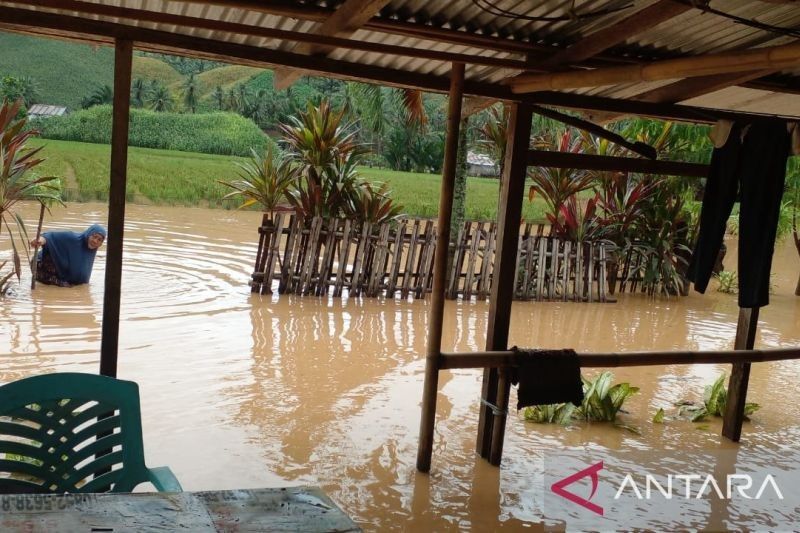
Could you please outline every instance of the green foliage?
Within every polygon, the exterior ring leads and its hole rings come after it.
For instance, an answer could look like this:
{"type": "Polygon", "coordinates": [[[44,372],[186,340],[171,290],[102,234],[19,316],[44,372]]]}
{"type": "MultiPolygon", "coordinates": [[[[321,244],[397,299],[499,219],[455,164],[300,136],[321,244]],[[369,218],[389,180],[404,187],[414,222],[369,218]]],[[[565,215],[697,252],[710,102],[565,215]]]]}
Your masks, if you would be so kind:
{"type": "Polygon", "coordinates": [[[572,419],[576,408],[572,403],[562,403],[558,404],[541,405],[526,407],[523,411],[523,416],[526,421],[537,423],[556,423],[562,425],[568,425],[572,419]]]}
{"type": "Polygon", "coordinates": [[[659,408],[652,420],[653,423],[661,424],[664,422],[665,412],[663,408],[659,408]]]}
{"type": "Polygon", "coordinates": [[[176,56],[170,56],[160,55],[161,58],[153,56],[134,55],[132,65],[132,78],[151,79],[155,79],[166,85],[170,85],[182,82],[184,75],[173,67],[166,58],[176,56]]]}
{"type": "MultiPolygon", "coordinates": [[[[704,388],[703,405],[699,406],[686,402],[681,405],[679,411],[679,415],[687,415],[694,422],[704,421],[709,416],[714,416],[719,417],[724,415],[726,409],[727,397],[727,390],[725,386],[726,375],[723,372],[715,381],[712,385],[708,385],[704,388]]],[[[744,409],[745,419],[760,408],[759,404],[746,401],[744,409]]]]}
{"type": "Polygon", "coordinates": [[[150,88],[146,95],[146,103],[151,110],[162,113],[172,111],[175,106],[175,100],[170,90],[165,86],[156,80],[153,80],[150,88]]]}
{"type": "Polygon", "coordinates": [[[392,200],[392,192],[385,183],[375,185],[368,182],[361,181],[350,198],[350,204],[346,208],[346,212],[357,220],[377,224],[389,222],[399,217],[404,207],[392,200]]]}
{"type": "Polygon", "coordinates": [[[736,271],[722,271],[714,275],[717,279],[718,283],[717,291],[720,292],[730,294],[737,294],[738,290],[738,276],[736,271]]]}
{"type": "MultiPolygon", "coordinates": [[[[206,71],[225,66],[225,63],[203,59],[148,52],[138,52],[139,56],[134,58],[134,71],[136,71],[136,63],[144,59],[147,59],[168,65],[171,70],[185,76],[192,74],[198,74],[206,71]]],[[[167,78],[152,76],[144,76],[144,77],[160,79],[166,83],[171,83],[167,78]]]]}
{"type": "MultiPolygon", "coordinates": [[[[158,113],[142,109],[132,109],[130,116],[129,145],[143,147],[229,155],[249,155],[251,147],[260,150],[272,141],[249,120],[235,114],[225,113],[188,114],[158,113]]],[[[41,123],[43,138],[96,143],[110,143],[112,114],[110,106],[98,106],[62,117],[53,117],[41,123]]]]}
{"type": "Polygon", "coordinates": [[[84,110],[95,106],[112,104],[113,100],[113,88],[109,85],[105,85],[94,88],[94,90],[81,101],[81,106],[84,110]]]}
{"type": "Polygon", "coordinates": [[[21,99],[26,108],[39,101],[40,97],[40,89],[36,81],[31,76],[23,76],[19,77],[15,76],[5,75],[0,78],[0,99],[4,99],[8,101],[16,101],[21,99]]]}
{"type": "Polygon", "coordinates": [[[584,400],[577,412],[580,418],[590,421],[604,421],[613,422],[624,403],[629,397],[639,391],[639,387],[634,387],[627,383],[621,383],[611,386],[613,375],[607,371],[602,373],[593,380],[582,377],[584,393],[584,400]]]}
{"type": "Polygon", "coordinates": [[[0,72],[10,74],[17,77],[33,77],[39,88],[39,103],[66,106],[71,109],[77,109],[91,87],[109,85],[113,83],[113,70],[114,52],[112,47],[98,47],[59,40],[40,38],[18,34],[0,33],[0,72]]]}
{"type": "MultiPolygon", "coordinates": [[[[27,143],[30,138],[38,133],[34,130],[25,130],[27,118],[16,118],[23,101],[19,100],[13,104],[3,101],[0,111],[0,234],[4,227],[8,232],[12,250],[12,273],[19,281],[21,274],[21,265],[20,248],[28,255],[28,234],[23,220],[16,209],[18,202],[34,200],[42,202],[51,201],[60,201],[58,182],[58,178],[51,176],[44,177],[36,175],[32,170],[44,160],[36,157],[42,148],[28,148],[27,143]]],[[[7,294],[10,275],[0,273],[0,295],[7,294]]]]}
{"type": "Polygon", "coordinates": [[[268,145],[264,154],[252,150],[250,159],[243,163],[235,163],[240,169],[238,181],[220,181],[223,185],[233,188],[234,191],[226,195],[223,199],[241,196],[245,200],[239,208],[243,208],[257,204],[272,217],[273,212],[287,198],[287,194],[295,179],[295,173],[291,167],[289,159],[277,152],[273,145],[268,145]]]}

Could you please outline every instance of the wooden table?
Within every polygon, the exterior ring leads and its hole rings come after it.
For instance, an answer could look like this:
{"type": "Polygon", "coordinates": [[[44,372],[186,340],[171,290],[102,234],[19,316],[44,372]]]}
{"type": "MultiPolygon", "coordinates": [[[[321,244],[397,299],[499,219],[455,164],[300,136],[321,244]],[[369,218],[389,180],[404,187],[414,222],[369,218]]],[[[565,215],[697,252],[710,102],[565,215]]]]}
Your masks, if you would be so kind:
{"type": "Polygon", "coordinates": [[[35,495],[0,495],[0,531],[34,533],[72,533],[173,532],[199,533],[208,532],[257,532],[288,531],[319,532],[348,532],[361,530],[320,489],[309,487],[216,491],[210,492],[35,495]]]}

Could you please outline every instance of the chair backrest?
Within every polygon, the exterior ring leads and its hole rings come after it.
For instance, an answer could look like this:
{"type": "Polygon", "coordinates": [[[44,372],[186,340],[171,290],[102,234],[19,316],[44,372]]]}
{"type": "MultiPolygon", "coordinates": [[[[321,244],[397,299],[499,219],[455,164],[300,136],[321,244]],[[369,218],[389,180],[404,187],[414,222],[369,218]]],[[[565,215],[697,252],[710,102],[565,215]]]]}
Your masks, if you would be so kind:
{"type": "Polygon", "coordinates": [[[53,493],[76,492],[129,492],[138,484],[148,479],[144,460],[138,387],[136,383],[98,375],[77,373],[56,373],[31,377],[0,386],[0,493],[53,493]]]}

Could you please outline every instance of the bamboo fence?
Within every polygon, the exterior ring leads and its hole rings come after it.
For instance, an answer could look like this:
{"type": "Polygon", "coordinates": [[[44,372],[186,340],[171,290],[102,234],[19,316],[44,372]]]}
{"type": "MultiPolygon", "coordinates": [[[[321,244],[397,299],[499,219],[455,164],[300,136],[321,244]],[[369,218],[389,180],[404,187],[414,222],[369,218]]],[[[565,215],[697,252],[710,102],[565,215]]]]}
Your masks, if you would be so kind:
{"type": "MultiPolygon", "coordinates": [[[[432,290],[434,254],[437,243],[437,234],[434,221],[428,219],[406,218],[383,224],[357,223],[349,219],[325,219],[318,217],[305,221],[293,214],[279,213],[271,221],[266,215],[259,230],[259,244],[251,285],[252,292],[269,294],[276,290],[282,294],[349,296],[422,298],[432,290]]],[[[514,298],[520,300],[598,302],[614,301],[609,296],[607,268],[613,262],[613,243],[599,242],[578,244],[551,236],[547,225],[525,223],[520,232],[516,267],[514,298]]],[[[459,229],[449,251],[451,256],[445,288],[447,298],[486,299],[490,296],[497,235],[497,223],[467,221],[459,229]]]]}

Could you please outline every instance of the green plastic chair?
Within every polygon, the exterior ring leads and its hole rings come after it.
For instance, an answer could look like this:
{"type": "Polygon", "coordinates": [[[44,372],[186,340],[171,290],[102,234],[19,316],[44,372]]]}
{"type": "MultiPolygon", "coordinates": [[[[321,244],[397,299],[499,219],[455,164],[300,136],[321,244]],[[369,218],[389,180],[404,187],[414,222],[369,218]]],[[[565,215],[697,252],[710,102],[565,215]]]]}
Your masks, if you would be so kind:
{"type": "Polygon", "coordinates": [[[56,373],[31,377],[0,386],[0,493],[51,493],[130,492],[140,483],[151,482],[158,491],[179,492],[183,489],[168,467],[147,468],[144,461],[139,393],[137,383],[97,375],[78,373],[56,373]]]}

